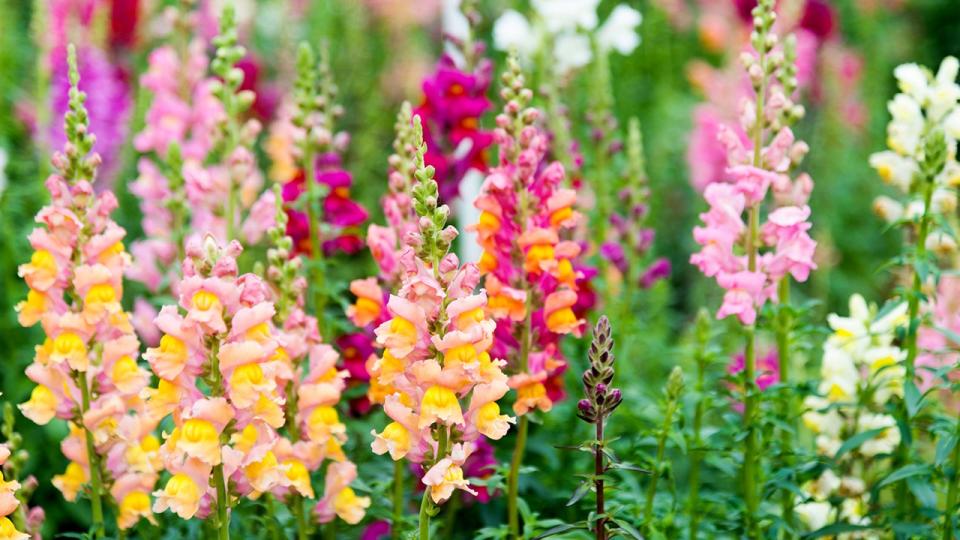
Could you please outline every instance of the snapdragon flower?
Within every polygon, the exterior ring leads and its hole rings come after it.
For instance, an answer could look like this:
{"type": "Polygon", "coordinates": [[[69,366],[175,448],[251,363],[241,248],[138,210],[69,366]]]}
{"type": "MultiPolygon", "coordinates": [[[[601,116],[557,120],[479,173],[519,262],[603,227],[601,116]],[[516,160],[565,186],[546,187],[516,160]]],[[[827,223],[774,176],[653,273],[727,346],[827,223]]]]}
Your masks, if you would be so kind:
{"type": "Polygon", "coordinates": [[[935,224],[925,237],[925,249],[943,257],[957,258],[957,244],[949,230],[958,224],[955,215],[957,204],[956,188],[960,185],[960,164],[956,161],[957,141],[960,137],[960,86],[956,81],[960,61],[953,57],[946,57],[935,74],[916,64],[902,64],[893,71],[901,91],[887,105],[892,118],[887,126],[887,150],[870,155],[870,164],[885,183],[895,188],[901,194],[896,198],[884,195],[874,201],[874,211],[887,222],[909,221],[918,223],[927,211],[928,204],[930,215],[942,216],[951,228],[935,224]],[[945,162],[933,179],[932,191],[928,201],[925,193],[922,169],[926,154],[924,135],[934,128],[938,128],[945,135],[947,147],[945,162]]]}
{"type": "Polygon", "coordinates": [[[158,417],[172,416],[175,428],[165,435],[160,454],[171,477],[155,495],[154,511],[171,510],[184,519],[204,516],[215,508],[222,539],[229,533],[229,512],[235,496],[256,498],[279,487],[297,486],[298,475],[290,473],[292,464],[279,462],[284,448],[276,431],[285,424],[282,383],[292,377],[272,322],[275,311],[269,286],[255,274],[238,275],[236,258],[243,249],[236,240],[224,249],[211,235],[188,242],[177,304],[164,306],[154,322],[164,333],[158,347],[148,349],[144,355],[160,382],[157,387],[143,390],[147,405],[158,417]]]}
{"type": "Polygon", "coordinates": [[[103,499],[111,497],[119,509],[117,523],[120,528],[131,528],[141,517],[153,521],[148,498],[159,473],[156,438],[152,434],[157,424],[138,396],[149,380],[148,372],[138,365],[139,343],[128,315],[121,306],[123,273],[130,265],[130,256],[123,247],[124,230],[109,217],[118,205],[115,197],[109,190],[95,195],[92,185],[101,159],[92,150],[95,139],[89,129],[84,93],[78,89],[79,77],[74,49],[70,46],[68,57],[71,87],[65,127],[68,142],[63,153],[57,152],[52,160],[57,171],[46,180],[52,201],[37,214],[38,227],[29,235],[34,250],[29,263],[19,266],[19,274],[30,288],[26,299],[17,306],[19,323],[24,326],[41,325],[46,336],[26,374],[36,385],[29,400],[19,406],[24,415],[42,426],[57,417],[69,421],[70,433],[60,447],[71,462],[64,473],[52,481],[68,501],[75,500],[83,484],[89,484],[95,534],[103,535],[103,499]]]}
{"type": "Polygon", "coordinates": [[[804,142],[796,140],[788,124],[803,114],[802,106],[793,103],[790,97],[796,88],[796,75],[789,39],[785,51],[770,51],[777,38],[770,32],[755,40],[756,51],[744,54],[743,58],[756,92],[754,100],[744,99],[740,106],[740,127],[720,125],[717,136],[726,149],[727,166],[722,181],[709,184],[703,192],[710,209],[699,216],[705,225],[694,229],[694,239],[702,248],[689,259],[707,276],[713,277],[726,292],[717,317],[737,316],[744,325],[754,325],[758,311],[767,301],[777,299],[777,283],[789,276],[800,282],[806,281],[816,265],[813,259],[816,244],[809,235],[810,208],[807,203],[814,184],[806,173],[792,178],[792,171],[809,149],[804,142]],[[772,191],[774,203],[762,226],[759,222],[759,210],[772,191]],[[752,134],[749,140],[740,135],[738,129],[752,134]],[[768,44],[759,44],[757,39],[767,40],[768,44]]]}
{"type": "Polygon", "coordinates": [[[324,524],[337,516],[351,524],[359,522],[369,504],[369,498],[356,496],[349,484],[356,475],[355,468],[345,456],[341,446],[346,442],[346,432],[336,409],[349,371],[336,369],[339,356],[331,346],[322,342],[316,318],[304,312],[307,280],[301,273],[303,260],[292,253],[293,241],[286,233],[286,211],[280,199],[275,198],[276,225],[267,232],[272,244],[267,253],[268,265],[265,274],[276,308],[273,318],[278,346],[273,356],[284,364],[278,375],[278,387],[285,399],[286,435],[278,441],[275,452],[279,465],[286,467],[287,485],[278,485],[273,490],[274,495],[286,497],[296,518],[299,538],[306,538],[308,527],[302,499],[316,499],[310,475],[327,463],[325,487],[327,491],[315,508],[315,517],[324,524]]]}
{"type": "Polygon", "coordinates": [[[483,276],[489,300],[485,311],[497,321],[497,338],[494,346],[498,356],[519,359],[510,368],[514,373],[509,383],[519,394],[513,410],[521,416],[534,409],[548,411],[561,392],[548,392],[549,379],[559,376],[567,366],[559,351],[559,339],[568,334],[581,335],[585,322],[574,311],[578,298],[580,244],[565,238],[584,218],[576,209],[576,191],[563,187],[564,169],[558,162],[544,163],[548,145],[546,134],[535,125],[540,111],[527,107],[533,93],[526,87],[517,61],[511,58],[509,71],[504,76],[505,111],[497,117],[496,142],[500,146],[501,160],[485,179],[475,205],[481,212],[478,223],[472,227],[483,250],[478,266],[483,276]]]}
{"type": "Polygon", "coordinates": [[[889,414],[887,406],[894,400],[902,399],[906,372],[902,364],[907,353],[896,345],[897,332],[908,323],[907,303],[901,302],[879,311],[876,306],[869,306],[860,295],[850,297],[848,317],[830,314],[828,321],[833,332],[824,344],[817,395],[807,397],[804,402],[807,411],[802,416],[804,425],[816,435],[817,453],[828,458],[834,458],[845,441],[875,430],[874,434],[839,458],[837,470],[827,469],[815,480],[802,487],[809,499],[795,508],[797,514],[810,530],[816,530],[830,523],[829,516],[834,506],[832,499],[838,497],[843,499],[839,516],[842,521],[859,524],[870,524],[865,516],[870,500],[870,487],[866,482],[884,459],[892,456],[900,443],[900,432],[895,417],[889,414]]]}
{"type": "Polygon", "coordinates": [[[419,117],[414,117],[414,137],[416,149],[416,182],[410,193],[417,216],[417,230],[407,237],[408,247],[400,254],[401,280],[397,294],[391,295],[386,307],[391,318],[376,328],[377,343],[384,349],[382,356],[371,366],[371,375],[383,390],[385,411],[392,421],[379,432],[374,431],[373,451],[378,454],[389,454],[394,461],[402,459],[421,465],[424,472],[422,483],[427,487],[420,515],[421,537],[427,529],[432,506],[447,501],[457,489],[476,495],[464,473],[465,462],[477,450],[477,440],[483,437],[496,440],[504,436],[514,419],[501,413],[497,401],[508,392],[507,378],[501,370],[504,362],[491,356],[495,324],[484,312],[488,302],[486,291],[474,292],[479,280],[479,271],[474,264],[460,265],[456,255],[448,251],[458,232],[451,226],[446,226],[449,208],[438,204],[438,187],[433,178],[433,168],[424,163],[425,148],[419,117]]]}

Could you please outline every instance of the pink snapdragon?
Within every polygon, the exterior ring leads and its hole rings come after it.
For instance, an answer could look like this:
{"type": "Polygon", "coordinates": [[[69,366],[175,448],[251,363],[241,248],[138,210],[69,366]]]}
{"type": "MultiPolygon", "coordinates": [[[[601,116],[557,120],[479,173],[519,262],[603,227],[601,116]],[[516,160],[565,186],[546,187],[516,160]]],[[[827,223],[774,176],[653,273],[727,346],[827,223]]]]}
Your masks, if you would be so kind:
{"type": "Polygon", "coordinates": [[[291,378],[272,321],[275,311],[268,285],[253,274],[238,275],[236,259],[242,249],[236,241],[223,249],[211,235],[202,240],[194,239],[187,246],[177,304],[163,307],[155,322],[164,333],[158,347],[148,349],[145,356],[159,380],[159,386],[143,391],[149,407],[160,416],[172,415],[175,428],[165,438],[160,454],[171,476],[164,488],[154,493],[156,513],[169,509],[184,519],[205,515],[214,507],[223,519],[231,506],[224,494],[232,492],[250,498],[294,483],[289,476],[290,465],[280,463],[277,454],[283,450],[277,431],[285,422],[282,382],[291,378]]]}
{"type": "Polygon", "coordinates": [[[785,84],[793,85],[788,75],[781,75],[766,91],[763,111],[757,111],[755,101],[743,100],[740,127],[720,126],[717,138],[727,150],[727,166],[721,181],[709,183],[703,192],[710,209],[700,215],[703,225],[694,229],[693,236],[702,249],[691,256],[690,262],[726,290],[717,318],[736,315],[743,324],[753,325],[759,309],[769,300],[776,300],[778,283],[788,275],[801,282],[806,280],[816,265],[813,259],[816,243],[809,235],[810,208],[807,204],[813,183],[805,173],[793,178],[790,172],[808,150],[806,144],[795,140],[793,133],[786,125],[797,107],[787,97],[785,84]],[[751,215],[759,221],[760,210],[770,193],[774,202],[763,224],[751,222],[751,215]],[[755,138],[764,145],[758,149],[753,147],[754,142],[738,135],[738,131],[761,133],[755,138]],[[773,134],[768,142],[764,137],[768,131],[773,134]]]}
{"type": "Polygon", "coordinates": [[[520,359],[511,367],[515,373],[509,384],[519,393],[513,409],[522,415],[535,407],[547,412],[562,394],[559,377],[566,365],[557,345],[566,334],[580,335],[585,321],[574,311],[583,275],[579,262],[581,247],[567,238],[583,219],[575,207],[576,192],[563,187],[565,172],[560,162],[545,163],[548,141],[546,134],[534,125],[540,111],[525,107],[533,95],[524,85],[519,67],[514,64],[509,75],[522,90],[504,89],[505,110],[498,118],[495,139],[500,148],[501,162],[489,171],[475,205],[481,212],[478,223],[471,227],[484,251],[477,266],[484,276],[488,296],[487,313],[497,321],[497,339],[493,348],[498,356],[520,359]],[[520,358],[521,341],[530,339],[527,358],[520,358]],[[524,335],[527,324],[532,331],[524,335]],[[554,389],[548,395],[548,385],[554,389]]]}

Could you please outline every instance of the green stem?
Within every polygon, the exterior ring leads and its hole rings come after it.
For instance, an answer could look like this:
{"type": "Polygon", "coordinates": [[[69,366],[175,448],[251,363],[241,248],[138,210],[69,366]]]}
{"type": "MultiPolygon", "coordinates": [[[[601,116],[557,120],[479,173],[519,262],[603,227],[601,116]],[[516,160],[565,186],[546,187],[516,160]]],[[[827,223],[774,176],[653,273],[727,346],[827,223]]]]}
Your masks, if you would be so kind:
{"type": "MultiPolygon", "coordinates": [[[[526,442],[529,425],[527,415],[522,415],[519,422],[518,433],[515,443],[508,480],[508,498],[507,502],[508,524],[511,538],[520,538],[518,507],[519,472],[525,451],[526,442]]],[[[519,373],[526,373],[528,369],[528,363],[531,346],[532,324],[532,314],[533,308],[531,300],[531,293],[529,282],[524,278],[523,288],[526,294],[527,301],[525,318],[521,331],[519,373]]]]}
{"type": "Polygon", "coordinates": [[[325,320],[324,313],[327,303],[325,277],[323,270],[324,257],[321,243],[320,224],[321,215],[319,210],[321,193],[320,188],[316,181],[316,168],[314,155],[312,151],[305,149],[304,160],[305,180],[307,184],[307,211],[309,224],[311,267],[312,281],[311,285],[314,301],[314,309],[320,336],[326,338],[325,320]]]}
{"type": "Polygon", "coordinates": [[[647,489],[644,519],[644,528],[649,530],[653,517],[653,513],[655,497],[660,474],[661,466],[664,458],[666,446],[666,440],[672,425],[672,419],[676,406],[676,401],[670,399],[667,403],[663,423],[661,427],[661,431],[658,435],[657,451],[650,482],[647,489]]]}
{"type": "Polygon", "coordinates": [[[747,434],[745,441],[744,461],[742,470],[745,508],[745,522],[748,538],[758,538],[755,530],[758,504],[756,494],[757,456],[757,431],[755,423],[756,410],[758,406],[755,388],[755,327],[751,325],[746,328],[747,338],[745,356],[745,364],[743,372],[744,410],[744,423],[747,434]]]}
{"type": "Polygon", "coordinates": [[[700,350],[697,354],[697,377],[696,384],[697,402],[695,408],[693,424],[693,441],[690,452],[690,487],[688,507],[690,524],[689,529],[689,540],[697,539],[700,514],[698,506],[700,473],[702,454],[702,424],[704,413],[704,399],[703,401],[705,362],[704,351],[700,350]]]}
{"type": "Polygon", "coordinates": [[[307,540],[308,536],[308,527],[304,505],[305,503],[304,498],[298,494],[293,494],[292,502],[296,523],[298,540],[307,540]]]}
{"type": "MultiPolygon", "coordinates": [[[[906,345],[907,355],[905,360],[906,382],[915,383],[915,362],[918,355],[918,332],[920,324],[920,300],[922,293],[923,281],[916,265],[927,258],[926,245],[930,222],[930,209],[934,187],[934,180],[927,178],[924,189],[924,212],[921,216],[915,249],[912,288],[908,301],[909,324],[906,339],[906,345]]],[[[898,466],[906,465],[910,460],[909,441],[912,437],[912,426],[909,412],[905,399],[901,399],[900,414],[911,433],[907,436],[902,437],[897,452],[896,461],[898,466]]],[[[915,501],[908,491],[906,481],[897,482],[896,500],[902,502],[900,507],[910,516],[915,501]]]]}
{"type": "Polygon", "coordinates": [[[394,464],[393,495],[393,518],[391,526],[391,536],[393,540],[400,540],[400,527],[403,513],[404,499],[404,463],[400,460],[396,460],[394,464]]]}
{"type": "Polygon", "coordinates": [[[215,486],[217,494],[217,516],[218,540],[229,540],[229,517],[228,513],[229,505],[227,489],[227,482],[224,477],[224,472],[222,463],[213,468],[213,474],[215,486]]]}
{"type": "Polygon", "coordinates": [[[529,419],[527,415],[523,415],[519,420],[518,431],[511,463],[510,473],[508,479],[508,520],[510,537],[516,539],[521,538],[519,531],[518,498],[519,471],[522,461],[526,443],[529,419]]]}
{"type": "Polygon", "coordinates": [[[91,490],[90,494],[93,531],[93,538],[101,538],[105,535],[102,501],[103,486],[102,482],[99,458],[96,451],[92,433],[83,423],[83,417],[90,408],[91,394],[85,372],[77,372],[76,377],[81,393],[81,400],[80,423],[84,431],[86,449],[91,480],[91,490]]]}
{"type": "MultiPolygon", "coordinates": [[[[225,478],[222,462],[213,467],[212,474],[217,496],[217,528],[219,540],[229,540],[229,513],[228,482],[225,478]]],[[[222,376],[219,365],[219,353],[220,343],[218,339],[214,339],[210,347],[210,356],[211,394],[215,396],[220,396],[224,395],[222,376]]],[[[220,437],[222,442],[227,433],[222,433],[220,437]]]]}
{"type": "MultiPolygon", "coordinates": [[[[955,512],[958,490],[958,471],[960,471],[960,444],[955,444],[952,453],[952,470],[948,478],[949,485],[944,512],[942,538],[944,540],[953,540],[953,516],[955,512]]],[[[960,418],[958,418],[955,429],[955,439],[960,438],[960,418]]]]}
{"type": "Polygon", "coordinates": [[[425,490],[422,498],[419,515],[419,540],[429,540],[430,536],[429,532],[430,520],[429,510],[430,506],[430,490],[429,488],[425,490]]]}
{"type": "MultiPolygon", "coordinates": [[[[784,386],[782,408],[784,424],[791,429],[781,429],[781,450],[783,457],[783,467],[790,467],[792,461],[788,455],[788,449],[792,448],[795,420],[793,392],[789,387],[791,362],[790,347],[792,324],[792,318],[789,312],[790,283],[788,277],[783,277],[778,285],[778,293],[780,308],[776,336],[779,365],[780,383],[784,386]]],[[[793,512],[794,500],[792,492],[788,489],[784,489],[781,495],[782,518],[791,529],[795,521],[793,512]]]]}
{"type": "MultiPolygon", "coordinates": [[[[743,471],[742,469],[745,509],[744,518],[747,536],[751,538],[759,538],[756,528],[757,507],[756,479],[757,469],[756,458],[758,441],[755,423],[755,415],[758,405],[757,394],[754,390],[755,382],[755,362],[756,358],[755,325],[745,326],[746,334],[745,364],[743,372],[744,412],[744,424],[747,434],[745,441],[743,471]]],[[[767,75],[762,78],[756,93],[756,114],[753,138],[753,166],[758,168],[763,165],[762,150],[764,139],[764,117],[765,97],[767,86],[767,75]]],[[[759,238],[760,202],[749,208],[749,228],[745,246],[748,260],[748,270],[756,273],[759,238]]],[[[762,72],[766,74],[767,70],[766,59],[766,51],[765,47],[759,52],[759,64],[762,72]]]]}

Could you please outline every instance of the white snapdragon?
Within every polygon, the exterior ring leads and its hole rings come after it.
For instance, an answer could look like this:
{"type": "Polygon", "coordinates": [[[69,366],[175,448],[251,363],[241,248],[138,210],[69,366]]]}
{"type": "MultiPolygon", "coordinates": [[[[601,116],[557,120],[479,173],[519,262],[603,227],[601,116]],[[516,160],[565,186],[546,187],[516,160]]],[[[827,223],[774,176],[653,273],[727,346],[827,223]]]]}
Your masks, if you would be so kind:
{"type": "Polygon", "coordinates": [[[858,295],[853,295],[849,302],[849,315],[830,314],[827,321],[833,331],[824,344],[817,396],[808,396],[804,401],[806,411],[803,415],[803,424],[814,433],[817,453],[830,458],[836,457],[844,442],[857,435],[869,432],[868,438],[839,457],[838,468],[845,472],[840,479],[833,470],[825,470],[819,478],[802,486],[808,498],[794,510],[810,531],[829,525],[833,519],[859,524],[867,524],[866,511],[869,501],[869,494],[862,476],[867,468],[879,458],[890,455],[900,443],[900,435],[896,420],[885,411],[891,399],[903,396],[905,352],[894,344],[897,330],[907,324],[907,306],[903,302],[881,312],[858,295]],[[839,516],[831,514],[835,497],[842,497],[839,516]]]}
{"type": "MultiPolygon", "coordinates": [[[[957,142],[960,138],[960,87],[956,81],[960,64],[955,57],[946,57],[935,74],[926,68],[912,63],[898,66],[894,71],[900,92],[887,104],[891,119],[887,127],[887,150],[870,155],[869,162],[883,181],[904,193],[917,195],[915,181],[918,177],[923,156],[923,138],[932,126],[942,130],[948,142],[947,159],[943,169],[934,180],[938,189],[960,187],[960,165],[956,160],[957,142]]],[[[884,205],[874,205],[878,211],[889,210],[884,205]]],[[[887,219],[893,214],[885,211],[880,217],[887,219]]]]}

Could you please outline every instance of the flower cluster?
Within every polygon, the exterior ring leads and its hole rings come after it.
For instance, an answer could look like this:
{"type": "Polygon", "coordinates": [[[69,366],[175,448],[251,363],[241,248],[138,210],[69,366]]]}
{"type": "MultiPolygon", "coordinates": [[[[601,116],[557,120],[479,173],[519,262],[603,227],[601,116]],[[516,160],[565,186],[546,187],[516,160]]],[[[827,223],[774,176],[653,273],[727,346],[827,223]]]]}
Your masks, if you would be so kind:
{"type": "Polygon", "coordinates": [[[505,358],[518,358],[510,384],[519,394],[513,410],[520,415],[537,408],[547,412],[563,390],[547,391],[548,378],[555,384],[566,365],[559,351],[559,339],[566,334],[581,335],[585,323],[574,311],[578,301],[578,281],[582,276],[577,265],[581,250],[580,244],[564,238],[582,221],[582,215],[574,209],[578,197],[575,191],[564,187],[564,168],[557,162],[543,164],[549,143],[546,136],[535,124],[540,111],[527,107],[533,93],[524,86],[523,76],[515,59],[511,57],[509,70],[505,74],[502,96],[506,102],[504,113],[498,116],[495,139],[500,148],[500,162],[485,179],[475,205],[481,212],[478,223],[472,227],[483,250],[479,263],[489,300],[485,311],[497,321],[496,355],[505,358]]]}
{"type": "Polygon", "coordinates": [[[840,517],[844,522],[865,524],[869,497],[867,481],[870,469],[881,459],[892,454],[901,441],[896,419],[887,412],[886,405],[894,399],[902,398],[905,373],[902,363],[907,353],[894,344],[897,330],[907,323],[907,306],[904,302],[879,312],[875,306],[868,306],[861,296],[851,296],[848,318],[833,314],[828,319],[833,332],[824,344],[819,395],[806,397],[803,423],[816,434],[817,454],[836,459],[839,470],[826,470],[817,480],[804,487],[811,500],[797,506],[796,512],[812,531],[829,523],[834,504],[828,499],[839,496],[844,499],[840,507],[840,517]],[[861,444],[838,457],[838,452],[845,441],[872,432],[861,444]]]}
{"type": "Polygon", "coordinates": [[[533,0],[532,5],[542,24],[532,25],[525,16],[515,10],[506,10],[495,23],[493,33],[495,48],[504,51],[515,51],[524,58],[532,58],[545,42],[552,47],[551,62],[557,74],[563,75],[589,64],[593,57],[591,38],[595,39],[597,47],[603,51],[614,50],[623,55],[630,55],[641,42],[636,30],[642,20],[641,14],[625,3],[616,6],[602,25],[598,25],[597,10],[600,0],[533,0]]]}
{"type": "Polygon", "coordinates": [[[382,356],[371,366],[371,376],[382,390],[385,411],[392,421],[379,433],[374,432],[373,451],[378,454],[389,453],[393,460],[405,459],[423,465],[423,482],[432,501],[439,504],[449,499],[455,488],[476,494],[464,476],[464,463],[478,449],[478,438],[500,439],[506,433],[513,418],[501,413],[497,401],[508,392],[507,378],[501,370],[504,362],[491,357],[495,323],[487,317],[488,298],[486,292],[473,293],[479,281],[479,271],[474,264],[460,265],[456,255],[448,251],[458,231],[445,223],[450,212],[446,206],[438,206],[438,187],[433,178],[433,169],[424,163],[425,152],[419,118],[415,116],[414,124],[417,153],[417,182],[411,193],[418,218],[418,231],[408,237],[408,246],[398,261],[402,269],[401,285],[396,295],[391,295],[386,307],[391,318],[376,328],[377,343],[384,349],[382,356]]]}
{"type": "Polygon", "coordinates": [[[694,239],[702,248],[689,260],[707,276],[713,277],[726,292],[717,317],[737,316],[743,324],[750,325],[755,322],[758,310],[768,301],[777,297],[777,284],[789,275],[802,283],[816,266],[813,259],[816,244],[810,237],[810,208],[807,204],[813,182],[805,173],[791,179],[791,171],[800,161],[808,149],[805,143],[796,140],[788,125],[802,114],[802,107],[793,103],[789,97],[796,88],[796,71],[789,39],[783,51],[770,51],[778,40],[771,30],[775,15],[770,11],[758,10],[753,41],[755,52],[745,54],[743,59],[755,90],[755,100],[743,100],[740,118],[743,132],[752,134],[752,140],[746,140],[731,127],[721,125],[718,136],[727,151],[727,166],[723,181],[709,184],[703,192],[710,209],[699,216],[705,225],[694,229],[694,239]],[[775,205],[760,226],[760,209],[771,190],[775,205]]]}
{"type": "MultiPolygon", "coordinates": [[[[315,498],[309,474],[318,470],[328,460],[326,492],[315,508],[319,522],[329,522],[336,516],[352,524],[359,522],[370,503],[368,498],[358,497],[349,485],[356,476],[356,467],[348,461],[341,447],[346,440],[345,426],[340,422],[336,406],[340,400],[348,372],[337,370],[338,355],[332,347],[322,343],[316,319],[304,311],[306,280],[300,273],[302,266],[300,256],[292,255],[293,240],[285,234],[287,217],[281,201],[276,200],[276,225],[268,231],[272,246],[267,254],[269,264],[265,276],[273,294],[276,309],[273,317],[277,347],[274,355],[286,365],[278,382],[286,403],[286,436],[278,441],[275,454],[281,466],[287,467],[286,474],[291,483],[287,486],[279,486],[272,491],[276,495],[290,495],[296,493],[305,498],[315,498]]],[[[293,499],[294,512],[302,512],[302,502],[293,499]]]]}
{"type": "MultiPolygon", "coordinates": [[[[373,330],[390,317],[385,307],[390,293],[400,289],[405,271],[400,263],[401,257],[408,248],[407,240],[418,233],[418,217],[413,207],[412,188],[416,180],[418,142],[414,128],[412,111],[409,103],[405,102],[398,114],[395,126],[394,152],[389,158],[388,190],[381,201],[386,221],[385,225],[370,224],[367,233],[367,244],[379,270],[379,276],[355,280],[350,283],[350,291],[356,298],[355,303],[347,308],[346,317],[361,330],[343,338],[345,357],[348,349],[352,360],[351,379],[358,382],[371,380],[367,365],[376,362],[378,358],[373,349],[373,330]]],[[[368,392],[367,401],[382,405],[385,395],[374,377],[368,392]]]]}
{"type": "Polygon", "coordinates": [[[343,111],[334,101],[338,89],[332,82],[325,56],[316,68],[311,51],[301,50],[299,61],[300,66],[296,102],[282,106],[277,119],[271,127],[266,150],[272,161],[270,175],[272,180],[283,184],[283,199],[287,206],[288,223],[287,234],[293,239],[296,253],[314,253],[313,243],[320,243],[322,254],[329,255],[338,252],[352,254],[362,249],[359,226],[368,219],[367,211],[351,198],[352,174],[343,168],[341,155],[345,152],[350,139],[346,132],[334,132],[336,119],[343,111]]]}
{"type": "Polygon", "coordinates": [[[489,59],[483,58],[484,42],[472,42],[471,31],[477,17],[472,11],[465,15],[466,34],[460,38],[449,36],[452,45],[456,50],[451,54],[443,54],[433,72],[422,82],[423,100],[413,113],[422,119],[424,136],[428,149],[425,158],[427,164],[434,167],[440,195],[442,201],[451,201],[460,194],[460,183],[469,170],[486,171],[486,150],[493,142],[493,134],[480,128],[480,119],[492,106],[487,96],[491,80],[493,66],[489,59]]]}
{"type": "Polygon", "coordinates": [[[70,48],[70,106],[65,118],[66,152],[53,155],[56,172],[46,180],[52,202],[37,214],[38,227],[29,235],[34,251],[29,262],[20,266],[19,273],[29,287],[28,298],[17,306],[19,321],[24,327],[40,323],[46,336],[26,374],[36,385],[28,401],[19,406],[24,415],[42,426],[57,417],[69,421],[70,433],[60,447],[71,462],[64,473],[55,477],[53,482],[67,500],[74,501],[84,485],[89,483],[94,516],[102,515],[101,498],[110,495],[118,507],[118,527],[129,528],[142,517],[152,520],[149,495],[159,474],[156,438],[152,435],[157,421],[145,408],[139,392],[149,383],[149,373],[138,365],[139,345],[128,314],[121,307],[123,271],[131,264],[123,245],[125,231],[109,217],[118,204],[111,192],[95,195],[91,185],[101,158],[91,151],[95,138],[89,133],[87,112],[83,105],[85,96],[79,89],[74,49],[70,48]]]}
{"type": "Polygon", "coordinates": [[[298,478],[290,464],[281,464],[282,446],[276,430],[285,424],[283,383],[293,378],[289,363],[280,347],[272,321],[275,311],[269,287],[254,274],[238,275],[236,260],[242,249],[237,241],[222,249],[212,236],[188,242],[179,285],[179,304],[163,306],[155,322],[163,333],[158,347],[148,349],[145,355],[160,384],[143,392],[149,409],[159,419],[171,414],[175,428],[166,435],[160,454],[171,476],[163,489],[156,492],[155,511],[172,510],[184,519],[206,514],[216,506],[221,526],[226,527],[233,494],[254,498],[278,488],[294,486],[298,478]]]}
{"type": "Polygon", "coordinates": [[[588,355],[589,361],[589,367],[584,373],[582,377],[586,397],[578,402],[578,417],[589,423],[601,423],[622,403],[622,395],[620,390],[610,386],[614,376],[614,366],[613,343],[609,321],[604,315],[598,322],[595,328],[588,355]]]}
{"type": "MultiPolygon", "coordinates": [[[[960,166],[956,158],[956,142],[960,136],[960,86],[956,81],[960,63],[955,57],[946,57],[935,75],[925,68],[914,64],[905,64],[897,67],[894,73],[901,91],[888,104],[891,120],[887,127],[887,144],[890,149],[870,155],[870,164],[884,181],[906,195],[906,200],[901,201],[888,196],[878,197],[874,203],[874,211],[887,221],[896,222],[902,219],[914,220],[923,214],[927,203],[934,214],[955,220],[954,214],[957,207],[956,187],[960,185],[960,166]],[[923,163],[927,158],[924,137],[934,127],[938,127],[946,136],[948,149],[945,163],[933,180],[933,189],[929,202],[925,203],[923,174],[923,163]]],[[[928,233],[925,248],[941,255],[956,255],[957,243],[948,228],[938,227],[928,233]]]]}
{"type": "MultiPolygon", "coordinates": [[[[4,479],[2,473],[0,473],[0,537],[9,540],[28,540],[30,535],[18,530],[9,517],[12,514],[17,511],[20,506],[20,501],[17,494],[21,487],[20,483],[14,479],[8,480],[4,479]]],[[[10,457],[10,450],[5,446],[0,446],[0,466],[4,465],[10,457]]]]}

